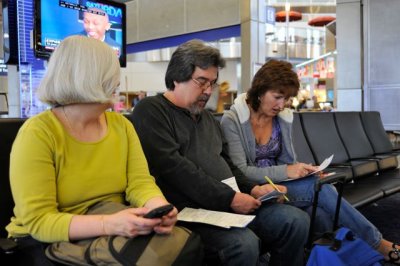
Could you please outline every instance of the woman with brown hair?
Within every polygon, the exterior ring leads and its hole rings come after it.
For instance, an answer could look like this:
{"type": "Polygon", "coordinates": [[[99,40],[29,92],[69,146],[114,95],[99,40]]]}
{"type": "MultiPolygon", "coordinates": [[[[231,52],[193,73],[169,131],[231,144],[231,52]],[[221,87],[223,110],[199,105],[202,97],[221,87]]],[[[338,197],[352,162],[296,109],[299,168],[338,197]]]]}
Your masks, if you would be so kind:
{"type": "MultiPolygon", "coordinates": [[[[221,122],[224,134],[228,142],[230,156],[234,164],[240,168],[248,178],[257,181],[260,185],[266,182],[264,177],[268,176],[275,182],[287,187],[288,195],[290,202],[286,203],[307,210],[311,207],[314,193],[314,184],[317,177],[309,174],[316,171],[317,167],[305,163],[297,162],[292,143],[292,125],[293,115],[291,111],[284,108],[286,101],[297,95],[299,88],[299,83],[297,75],[292,69],[292,65],[284,61],[270,60],[255,74],[250,89],[236,98],[230,110],[224,113],[221,122]],[[292,181],[279,183],[287,179],[292,179],[292,181]]],[[[390,256],[399,263],[399,246],[382,238],[382,235],[375,226],[345,200],[343,199],[339,219],[339,225],[347,227],[373,247],[383,254],[387,260],[390,256]]],[[[319,231],[325,231],[331,228],[336,206],[337,192],[332,185],[323,186],[319,199],[318,213],[322,214],[317,221],[319,225],[319,231]]]]}

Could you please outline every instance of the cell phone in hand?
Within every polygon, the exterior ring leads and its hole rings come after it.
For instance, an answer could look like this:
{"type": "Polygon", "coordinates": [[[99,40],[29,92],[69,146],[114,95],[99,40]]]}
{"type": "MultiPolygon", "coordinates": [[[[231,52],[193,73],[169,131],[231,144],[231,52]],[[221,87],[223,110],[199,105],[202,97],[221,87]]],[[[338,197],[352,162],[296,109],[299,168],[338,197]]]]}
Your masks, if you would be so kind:
{"type": "Polygon", "coordinates": [[[156,218],[160,218],[165,215],[167,214],[174,208],[173,205],[169,204],[167,205],[161,206],[154,209],[153,209],[143,216],[145,218],[149,219],[156,218]]]}

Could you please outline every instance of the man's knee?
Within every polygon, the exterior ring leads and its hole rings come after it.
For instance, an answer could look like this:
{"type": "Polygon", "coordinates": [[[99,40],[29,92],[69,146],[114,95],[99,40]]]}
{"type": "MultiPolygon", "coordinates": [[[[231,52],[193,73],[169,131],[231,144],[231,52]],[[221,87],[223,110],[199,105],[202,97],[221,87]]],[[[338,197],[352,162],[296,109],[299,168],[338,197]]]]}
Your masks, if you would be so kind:
{"type": "Polygon", "coordinates": [[[244,257],[248,257],[250,256],[256,258],[258,258],[260,249],[260,241],[258,237],[250,230],[246,230],[244,234],[239,235],[237,239],[237,249],[240,250],[240,254],[248,254],[244,257]]]}
{"type": "Polygon", "coordinates": [[[301,224],[307,228],[308,228],[310,221],[309,215],[304,211],[300,209],[295,207],[288,210],[286,210],[288,215],[287,217],[294,223],[299,224],[301,224]]]}
{"type": "Polygon", "coordinates": [[[290,225],[290,230],[293,234],[294,233],[293,237],[297,236],[298,239],[302,239],[305,240],[308,234],[308,232],[310,224],[310,218],[308,214],[304,211],[300,209],[296,208],[291,208],[286,210],[286,216],[285,214],[287,224],[290,225]]]}
{"type": "Polygon", "coordinates": [[[250,230],[237,230],[232,238],[232,242],[224,248],[219,251],[219,256],[222,262],[227,262],[230,266],[232,262],[235,265],[255,265],[259,259],[260,253],[260,241],[258,237],[250,230]]]}
{"type": "Polygon", "coordinates": [[[305,239],[308,233],[310,221],[309,215],[304,211],[298,208],[288,205],[282,205],[278,206],[273,206],[273,211],[269,214],[273,216],[272,221],[268,225],[279,231],[278,235],[274,235],[279,238],[283,236],[288,237],[294,237],[299,239],[303,238],[305,239]]]}

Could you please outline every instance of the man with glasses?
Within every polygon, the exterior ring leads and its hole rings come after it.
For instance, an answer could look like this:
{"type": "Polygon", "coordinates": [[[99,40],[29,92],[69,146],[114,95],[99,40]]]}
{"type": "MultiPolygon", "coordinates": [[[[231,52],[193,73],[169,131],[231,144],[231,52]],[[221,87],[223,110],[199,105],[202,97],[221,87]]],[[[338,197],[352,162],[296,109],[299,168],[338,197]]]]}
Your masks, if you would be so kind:
{"type": "MultiPolygon", "coordinates": [[[[236,228],[226,229],[198,223],[185,223],[184,225],[201,236],[205,247],[207,265],[257,265],[261,251],[269,251],[271,255],[270,265],[303,265],[303,247],[307,237],[309,218],[305,213],[294,207],[277,203],[262,203],[256,198],[274,189],[269,185],[260,186],[246,178],[240,170],[232,164],[227,152],[227,147],[219,123],[214,119],[212,114],[204,109],[213,89],[218,87],[217,83],[219,70],[226,65],[218,49],[209,46],[198,40],[193,40],[179,46],[172,56],[167,69],[165,80],[167,90],[164,94],[143,99],[135,108],[131,119],[140,138],[143,149],[148,161],[150,170],[167,199],[180,210],[187,207],[254,215],[257,217],[245,228],[236,228]],[[221,181],[234,176],[241,191],[237,192],[221,181]]],[[[287,191],[281,185],[280,189],[287,191]]]]}

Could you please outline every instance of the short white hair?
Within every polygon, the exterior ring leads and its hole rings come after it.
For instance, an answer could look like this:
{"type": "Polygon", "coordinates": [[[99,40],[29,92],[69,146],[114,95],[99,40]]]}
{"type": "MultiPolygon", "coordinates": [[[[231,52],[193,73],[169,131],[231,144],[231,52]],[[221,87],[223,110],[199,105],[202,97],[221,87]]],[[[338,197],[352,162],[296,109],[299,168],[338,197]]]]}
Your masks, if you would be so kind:
{"type": "Polygon", "coordinates": [[[83,36],[71,36],[63,40],[53,53],[49,62],[47,72],[40,84],[38,90],[38,96],[41,101],[53,106],[80,103],[105,103],[112,102],[112,96],[119,85],[120,79],[120,65],[115,51],[106,44],[96,39],[83,36]]]}

